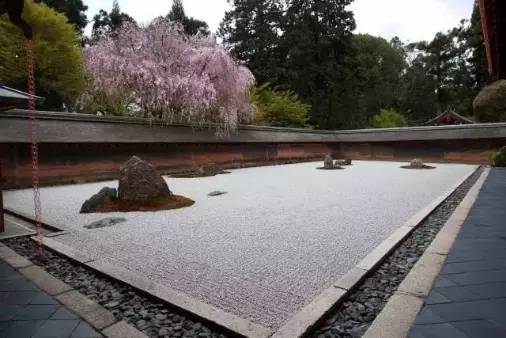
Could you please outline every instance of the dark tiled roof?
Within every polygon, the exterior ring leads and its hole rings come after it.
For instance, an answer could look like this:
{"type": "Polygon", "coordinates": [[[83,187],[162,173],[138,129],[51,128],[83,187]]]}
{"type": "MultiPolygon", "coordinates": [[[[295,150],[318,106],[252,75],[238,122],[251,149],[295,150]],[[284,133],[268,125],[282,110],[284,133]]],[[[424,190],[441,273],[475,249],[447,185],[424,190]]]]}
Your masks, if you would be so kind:
{"type": "MultiPolygon", "coordinates": [[[[0,84],[0,99],[21,100],[27,100],[30,96],[30,94],[11,88],[8,87],[0,84]]],[[[38,96],[33,96],[38,100],[42,99],[42,98],[38,96]]]]}

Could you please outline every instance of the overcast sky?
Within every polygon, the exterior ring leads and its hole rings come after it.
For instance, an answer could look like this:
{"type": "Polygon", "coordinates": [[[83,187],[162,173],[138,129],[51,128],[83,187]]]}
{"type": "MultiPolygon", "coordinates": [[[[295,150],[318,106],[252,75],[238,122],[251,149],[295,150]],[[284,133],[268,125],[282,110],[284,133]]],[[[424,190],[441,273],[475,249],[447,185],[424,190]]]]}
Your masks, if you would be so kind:
{"type": "MultiPolygon", "coordinates": [[[[351,7],[354,13],[357,24],[356,32],[367,33],[389,39],[394,36],[398,36],[403,40],[415,41],[424,40],[430,40],[439,31],[445,31],[457,25],[462,18],[470,18],[472,12],[473,0],[355,0],[351,7]]],[[[212,31],[216,31],[222,19],[225,12],[229,7],[226,0],[184,0],[185,9],[188,15],[205,21],[209,24],[212,31]]],[[[172,0],[118,0],[121,9],[141,23],[147,23],[155,17],[169,12],[172,0]]],[[[113,0],[83,0],[89,7],[87,14],[90,20],[101,8],[110,11],[113,0]]],[[[92,27],[88,27],[88,33],[92,27]]]]}

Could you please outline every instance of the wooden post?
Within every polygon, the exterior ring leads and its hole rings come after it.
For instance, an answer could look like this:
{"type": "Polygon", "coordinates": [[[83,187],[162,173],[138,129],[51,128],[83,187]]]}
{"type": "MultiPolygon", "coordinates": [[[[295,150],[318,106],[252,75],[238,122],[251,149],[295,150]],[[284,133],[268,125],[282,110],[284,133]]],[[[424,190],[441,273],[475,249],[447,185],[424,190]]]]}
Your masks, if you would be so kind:
{"type": "Polygon", "coordinates": [[[0,160],[0,233],[1,233],[5,232],[4,219],[4,215],[3,196],[3,184],[2,167],[2,163],[0,160]]]}

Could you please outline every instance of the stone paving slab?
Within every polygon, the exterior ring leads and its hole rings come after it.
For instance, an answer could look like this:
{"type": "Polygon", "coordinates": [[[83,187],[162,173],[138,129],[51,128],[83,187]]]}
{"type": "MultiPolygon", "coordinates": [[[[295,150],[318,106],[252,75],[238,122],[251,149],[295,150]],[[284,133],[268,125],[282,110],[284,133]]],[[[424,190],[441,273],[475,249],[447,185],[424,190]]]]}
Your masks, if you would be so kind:
{"type": "Polygon", "coordinates": [[[506,337],[506,208],[506,170],[493,168],[490,173],[456,240],[445,264],[412,328],[409,337],[416,338],[432,337],[451,338],[455,337],[472,338],[483,338],[506,337]]]}
{"type": "Polygon", "coordinates": [[[102,337],[102,335],[93,329],[89,324],[82,320],[75,314],[28,280],[9,265],[0,259],[0,337],[7,338],[50,337],[85,337],[89,338],[98,337],[102,337]]]}
{"type": "Polygon", "coordinates": [[[0,240],[5,239],[21,236],[34,235],[36,232],[32,230],[29,226],[25,225],[23,221],[15,220],[11,215],[4,214],[4,221],[5,231],[0,234],[0,240]]]}
{"type": "MultiPolygon", "coordinates": [[[[65,224],[68,233],[52,239],[87,255],[90,260],[102,259],[201,301],[268,328],[279,328],[284,322],[351,269],[410,218],[429,205],[440,195],[474,170],[475,166],[438,164],[436,170],[424,171],[401,170],[396,162],[358,162],[342,171],[319,171],[315,169],[321,163],[313,163],[235,170],[230,174],[207,178],[189,179],[166,178],[173,192],[195,199],[196,204],[190,208],[154,213],[120,213],[80,215],[79,209],[83,201],[104,186],[115,186],[116,182],[107,182],[46,188],[41,189],[45,223],[65,224]],[[127,217],[127,222],[109,228],[86,230],[83,226],[104,217],[127,217]],[[206,195],[213,190],[228,191],[227,195],[211,198],[206,195]]],[[[27,214],[32,208],[29,191],[8,191],[5,199],[7,208],[21,208],[27,214]]]]}

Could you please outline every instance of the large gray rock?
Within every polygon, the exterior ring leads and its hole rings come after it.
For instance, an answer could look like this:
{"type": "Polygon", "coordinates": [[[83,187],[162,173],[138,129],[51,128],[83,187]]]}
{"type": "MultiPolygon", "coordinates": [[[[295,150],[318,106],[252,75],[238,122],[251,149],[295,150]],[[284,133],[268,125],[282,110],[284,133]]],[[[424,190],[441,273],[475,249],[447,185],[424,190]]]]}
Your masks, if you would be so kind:
{"type": "Polygon", "coordinates": [[[117,191],[115,188],[103,187],[98,193],[94,195],[89,199],[84,202],[81,208],[80,213],[91,213],[96,211],[100,207],[104,205],[117,198],[117,191]]]}
{"type": "Polygon", "coordinates": [[[136,156],[133,156],[132,158],[120,166],[120,173],[118,191],[118,196],[120,200],[138,201],[142,202],[151,200],[151,199],[165,196],[168,197],[172,195],[165,181],[152,165],[136,156]]]}
{"type": "Polygon", "coordinates": [[[324,169],[333,169],[334,167],[334,163],[332,157],[330,155],[326,155],[324,159],[324,169]]]}
{"type": "Polygon", "coordinates": [[[414,168],[421,169],[425,167],[425,165],[421,159],[412,159],[410,163],[410,167],[414,168]]]}

